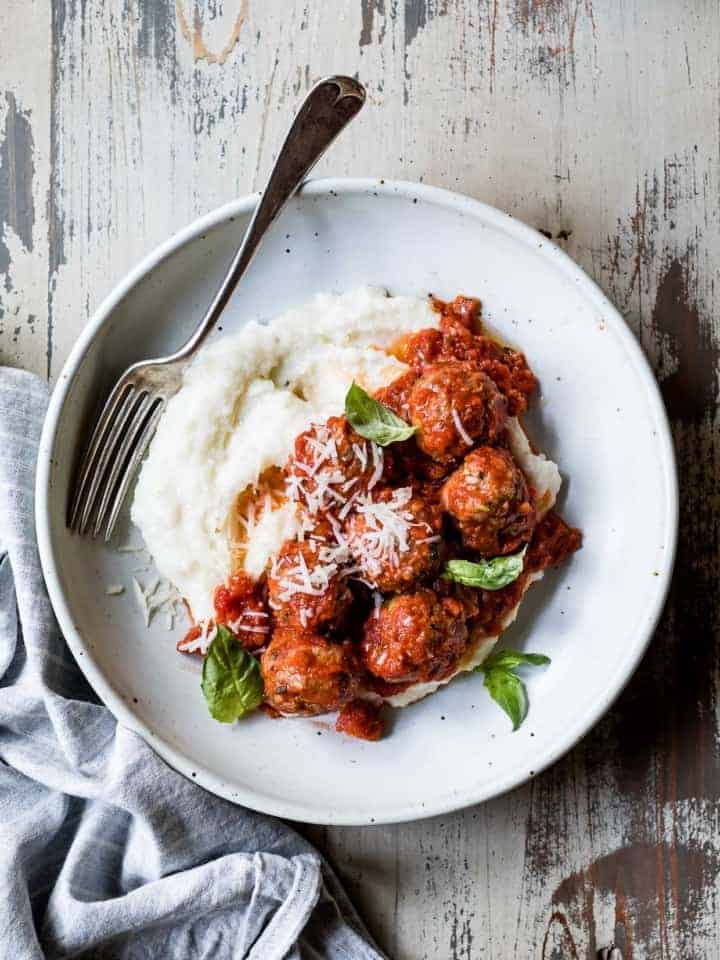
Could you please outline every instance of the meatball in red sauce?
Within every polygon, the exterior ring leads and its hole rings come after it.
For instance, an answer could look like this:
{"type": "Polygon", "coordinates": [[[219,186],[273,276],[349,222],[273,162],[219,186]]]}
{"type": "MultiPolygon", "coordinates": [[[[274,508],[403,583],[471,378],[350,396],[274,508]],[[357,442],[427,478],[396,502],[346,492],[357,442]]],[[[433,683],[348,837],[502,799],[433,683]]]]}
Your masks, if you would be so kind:
{"type": "Polygon", "coordinates": [[[458,458],[464,455],[475,442],[493,443],[504,430],[507,413],[507,405],[505,399],[491,379],[472,364],[458,361],[450,361],[430,365],[414,384],[408,398],[408,408],[411,423],[417,428],[416,441],[421,451],[436,459],[458,458]]]}
{"type": "Polygon", "coordinates": [[[335,643],[315,633],[289,628],[282,628],[275,631],[271,642],[261,659],[261,666],[266,702],[281,714],[312,716],[337,710],[356,696],[359,685],[359,665],[353,645],[349,642],[335,643]]]}
{"type": "Polygon", "coordinates": [[[354,431],[345,417],[330,417],[326,422],[313,424],[308,430],[299,435],[295,441],[294,451],[285,468],[290,485],[291,494],[312,512],[339,508],[350,495],[378,479],[383,469],[383,454],[381,448],[367,441],[354,431]]]}
{"type": "Polygon", "coordinates": [[[488,375],[507,399],[509,415],[514,416],[525,411],[530,397],[537,387],[537,381],[523,354],[483,334],[480,318],[480,303],[476,299],[460,296],[451,302],[433,301],[433,307],[441,315],[439,329],[432,328],[419,331],[401,338],[394,347],[393,352],[398,359],[412,367],[416,374],[432,363],[455,360],[471,362],[475,367],[488,375]]]}
{"type": "Polygon", "coordinates": [[[352,595],[339,570],[327,577],[328,559],[333,549],[323,539],[309,538],[302,541],[288,539],[279,550],[267,575],[268,602],[272,612],[274,623],[281,626],[297,626],[307,630],[332,629],[340,625],[352,601],[352,595]]]}
{"type": "Polygon", "coordinates": [[[411,391],[418,378],[418,373],[414,370],[408,370],[397,377],[388,385],[377,390],[374,394],[375,399],[390,409],[398,416],[405,421],[409,421],[409,409],[408,404],[411,391]]]}
{"type": "Polygon", "coordinates": [[[431,574],[437,565],[440,554],[442,516],[438,501],[414,495],[409,487],[396,489],[382,488],[373,492],[371,503],[350,514],[346,522],[344,532],[349,549],[360,568],[363,579],[382,592],[398,592],[409,587],[418,579],[431,574]]]}
{"type": "Polygon", "coordinates": [[[441,502],[445,510],[452,516],[462,535],[464,546],[486,557],[495,556],[514,552],[530,540],[536,524],[536,515],[525,478],[507,450],[483,446],[468,454],[463,463],[447,480],[441,489],[441,502]]]}
{"type": "Polygon", "coordinates": [[[389,683],[422,682],[443,679],[452,671],[466,647],[468,636],[466,620],[467,612],[462,602],[454,597],[439,597],[433,590],[422,588],[415,592],[399,595],[390,599],[367,621],[361,646],[363,662],[370,673],[389,683]]]}

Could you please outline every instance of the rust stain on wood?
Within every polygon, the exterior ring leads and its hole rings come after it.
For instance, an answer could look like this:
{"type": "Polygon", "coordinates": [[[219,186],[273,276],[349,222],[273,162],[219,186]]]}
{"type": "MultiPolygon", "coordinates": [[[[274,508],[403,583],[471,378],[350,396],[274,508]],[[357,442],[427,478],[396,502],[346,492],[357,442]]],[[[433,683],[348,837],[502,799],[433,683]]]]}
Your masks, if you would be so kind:
{"type": "Polygon", "coordinates": [[[579,960],[580,955],[571,931],[570,925],[564,913],[556,909],[551,915],[543,940],[541,956],[543,960],[579,960]]]}
{"type": "Polygon", "coordinates": [[[238,43],[243,25],[247,15],[247,0],[242,0],[228,40],[217,54],[210,50],[207,46],[203,36],[204,28],[201,15],[196,3],[191,25],[186,15],[183,5],[183,0],[176,0],[176,13],[179,27],[182,35],[188,42],[192,48],[195,61],[204,60],[210,64],[224,65],[230,55],[238,43]]]}
{"type": "MultiPolygon", "coordinates": [[[[597,894],[615,897],[616,907],[615,941],[622,947],[624,960],[632,960],[634,943],[644,950],[660,948],[660,955],[671,959],[695,922],[704,897],[711,888],[718,863],[716,855],[706,849],[694,849],[680,843],[651,843],[639,841],[599,858],[583,870],[572,874],[562,881],[552,896],[552,912],[548,933],[559,921],[572,943],[567,915],[579,909],[583,925],[591,931],[595,928],[594,904],[597,894]],[[668,915],[666,890],[672,892],[672,921],[668,915]],[[670,861],[675,857],[678,873],[674,878],[670,861]],[[588,899],[588,891],[594,895],[588,899]]],[[[594,952],[596,945],[593,941],[589,946],[594,952]]]]}

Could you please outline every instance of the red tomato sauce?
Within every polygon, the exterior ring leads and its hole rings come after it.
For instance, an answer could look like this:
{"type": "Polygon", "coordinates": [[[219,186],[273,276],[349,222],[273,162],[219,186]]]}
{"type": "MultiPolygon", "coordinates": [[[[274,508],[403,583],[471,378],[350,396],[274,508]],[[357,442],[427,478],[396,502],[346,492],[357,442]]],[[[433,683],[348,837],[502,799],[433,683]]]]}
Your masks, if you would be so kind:
{"type": "Polygon", "coordinates": [[[354,700],[341,708],[334,728],[338,731],[354,737],[371,741],[377,741],[382,737],[384,726],[382,718],[380,705],[364,700],[354,700]]]}
{"type": "Polygon", "coordinates": [[[270,618],[263,594],[263,586],[243,571],[232,575],[226,584],[221,584],[216,588],[214,596],[215,617],[216,623],[224,625],[231,630],[246,649],[259,649],[267,644],[270,634],[270,618]]]}

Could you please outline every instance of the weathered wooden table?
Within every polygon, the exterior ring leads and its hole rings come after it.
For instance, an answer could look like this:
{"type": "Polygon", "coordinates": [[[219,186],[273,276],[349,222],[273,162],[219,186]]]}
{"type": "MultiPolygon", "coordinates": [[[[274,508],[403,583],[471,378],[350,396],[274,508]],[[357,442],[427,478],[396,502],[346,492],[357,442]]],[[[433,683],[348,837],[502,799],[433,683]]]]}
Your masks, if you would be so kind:
{"type": "Polygon", "coordinates": [[[379,941],[393,958],[585,958],[615,939],[629,959],[720,957],[720,768],[717,715],[719,534],[718,337],[720,9],[716,0],[195,0],[7,0],[0,0],[0,359],[53,378],[93,308],[123,273],[153,246],[196,216],[260,185],[295,104],[315,79],[329,72],[356,72],[369,88],[369,106],[321,167],[324,172],[425,180],[483,198],[548,233],[592,274],[624,313],[657,371],[674,425],[683,492],[679,559],[670,604],[644,663],[610,715],[563,761],[528,785],[494,802],[434,821],[374,829],[307,829],[340,870],[379,941]]]}

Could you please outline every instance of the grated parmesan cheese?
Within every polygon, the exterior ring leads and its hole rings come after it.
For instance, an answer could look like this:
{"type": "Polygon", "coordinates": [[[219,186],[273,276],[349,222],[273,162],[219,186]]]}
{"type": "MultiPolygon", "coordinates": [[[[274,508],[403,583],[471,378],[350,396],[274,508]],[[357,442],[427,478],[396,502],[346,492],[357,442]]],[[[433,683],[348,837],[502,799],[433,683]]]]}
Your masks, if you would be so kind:
{"type": "Polygon", "coordinates": [[[474,442],[472,438],[467,431],[464,426],[457,410],[453,406],[452,411],[452,418],[458,433],[467,446],[473,446],[474,442]]]}
{"type": "Polygon", "coordinates": [[[179,643],[177,648],[180,652],[187,653],[198,653],[205,657],[212,642],[215,638],[217,634],[217,628],[212,621],[206,621],[202,626],[202,630],[199,636],[189,641],[184,640],[179,643]]]}
{"type": "Polygon", "coordinates": [[[144,618],[145,626],[149,627],[155,615],[164,614],[167,629],[171,631],[174,627],[174,620],[179,608],[182,609],[182,599],[174,586],[167,581],[157,577],[146,587],[134,576],[132,580],[133,591],[137,604],[144,618]]]}
{"type": "Polygon", "coordinates": [[[415,522],[412,514],[406,507],[412,497],[412,487],[402,487],[394,490],[388,500],[373,500],[369,494],[359,499],[355,506],[356,512],[364,518],[365,524],[363,531],[353,536],[351,542],[352,552],[359,560],[364,571],[372,576],[378,575],[383,565],[389,563],[397,569],[401,556],[410,549],[409,535],[412,528],[424,527],[432,534],[429,524],[415,522]]]}

